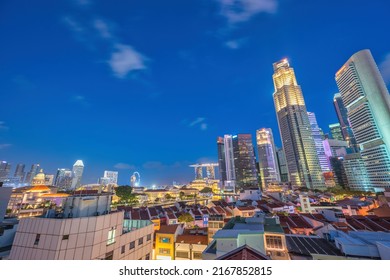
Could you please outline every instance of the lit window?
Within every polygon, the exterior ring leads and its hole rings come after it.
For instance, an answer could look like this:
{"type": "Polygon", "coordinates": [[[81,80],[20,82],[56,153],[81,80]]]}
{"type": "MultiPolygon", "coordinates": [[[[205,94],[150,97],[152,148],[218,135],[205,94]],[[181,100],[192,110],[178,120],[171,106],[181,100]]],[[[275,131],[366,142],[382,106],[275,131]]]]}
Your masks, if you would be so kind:
{"type": "Polygon", "coordinates": [[[170,253],[170,249],[163,248],[159,248],[159,254],[165,255],[169,255],[170,253]]]}
{"type": "Polygon", "coordinates": [[[108,232],[108,236],[107,245],[109,245],[115,243],[115,238],[116,230],[117,229],[113,228],[108,232]]]}
{"type": "Polygon", "coordinates": [[[283,249],[282,238],[279,236],[266,236],[266,244],[267,248],[274,249],[283,249]]]}
{"type": "Polygon", "coordinates": [[[159,240],[160,243],[170,243],[170,238],[164,237],[160,237],[159,240]]]}

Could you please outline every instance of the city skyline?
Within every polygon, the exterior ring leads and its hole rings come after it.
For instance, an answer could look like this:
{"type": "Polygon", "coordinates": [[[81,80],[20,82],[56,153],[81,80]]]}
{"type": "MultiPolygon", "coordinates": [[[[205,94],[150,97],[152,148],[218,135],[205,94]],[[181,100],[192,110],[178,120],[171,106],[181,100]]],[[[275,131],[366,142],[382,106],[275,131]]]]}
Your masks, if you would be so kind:
{"type": "MultiPolygon", "coordinates": [[[[271,1],[276,6],[255,10],[246,7],[248,13],[224,13],[222,1],[189,1],[189,9],[178,2],[173,12],[160,5],[161,16],[153,9],[148,9],[147,4],[133,3],[121,8],[129,14],[128,18],[116,8],[91,1],[89,6],[83,6],[76,1],[56,4],[44,1],[54,12],[48,17],[38,5],[30,9],[27,5],[3,4],[0,33],[4,39],[4,51],[0,56],[3,63],[0,67],[0,97],[15,106],[5,106],[0,119],[0,159],[12,163],[14,169],[19,162],[26,165],[25,173],[33,163],[37,163],[50,174],[55,174],[57,168],[70,168],[76,159],[82,159],[85,164],[85,180],[95,182],[105,170],[119,171],[119,184],[128,183],[132,172],[140,171],[146,184],[160,183],[185,182],[194,178],[189,164],[205,161],[217,162],[214,137],[225,134],[251,133],[254,140],[255,131],[262,127],[269,127],[274,131],[278,131],[272,99],[272,63],[286,56],[294,67],[303,90],[308,111],[316,113],[319,127],[328,132],[328,125],[338,121],[332,105],[334,94],[338,92],[334,74],[350,56],[359,50],[370,48],[389,87],[389,76],[386,59],[390,51],[381,40],[383,35],[374,25],[384,27],[388,24],[381,15],[389,4],[374,1],[370,7],[357,7],[343,1],[337,11],[327,7],[320,7],[332,11],[332,25],[321,25],[322,14],[291,23],[300,10],[290,1],[271,1]],[[350,14],[364,14],[376,20],[360,22],[354,16],[349,24],[342,13],[351,8],[350,14]],[[146,35],[161,22],[164,37],[146,35]],[[167,20],[172,13],[185,14],[191,21],[175,16],[172,21],[167,20]],[[23,16],[23,23],[11,18],[17,11],[23,16]],[[245,99],[245,107],[236,107],[237,97],[245,99]],[[312,69],[317,60],[322,62],[314,77],[312,69]],[[43,20],[28,26],[25,24],[37,16],[43,20]],[[183,29],[170,31],[173,22],[177,25],[183,24],[183,29]],[[30,35],[24,40],[16,38],[14,34],[30,35]],[[303,41],[290,40],[299,33],[303,41]],[[210,22],[204,23],[201,13],[209,18],[210,22]],[[321,45],[327,41],[335,43],[330,47],[321,45]],[[191,24],[194,20],[203,23],[196,27],[191,24]],[[263,44],[263,40],[274,40],[275,43],[263,44]],[[58,36],[45,26],[53,26],[58,36]],[[313,27],[306,27],[308,21],[313,21],[313,27]],[[116,58],[129,62],[121,65],[116,58]],[[315,32],[317,27],[326,33],[315,32]],[[268,32],[274,26],[276,32],[268,32]],[[160,42],[159,48],[153,47],[160,42]]],[[[309,3],[305,14],[318,9],[317,4],[309,3]]],[[[279,133],[275,133],[275,146],[281,147],[279,133]]]]}

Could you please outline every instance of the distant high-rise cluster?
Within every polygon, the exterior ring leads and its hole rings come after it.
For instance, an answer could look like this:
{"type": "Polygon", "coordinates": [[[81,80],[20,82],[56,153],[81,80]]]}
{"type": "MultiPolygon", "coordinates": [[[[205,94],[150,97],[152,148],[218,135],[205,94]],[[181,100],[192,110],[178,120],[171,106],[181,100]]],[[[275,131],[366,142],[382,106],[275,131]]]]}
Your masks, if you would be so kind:
{"type": "Polygon", "coordinates": [[[282,148],[275,147],[272,131],[269,127],[260,129],[256,132],[258,167],[257,173],[251,134],[226,135],[217,139],[219,168],[221,183],[225,190],[233,191],[235,186],[237,190],[260,185],[265,190],[270,183],[288,183],[295,187],[305,187],[309,189],[320,189],[337,185],[357,190],[382,190],[390,185],[390,99],[389,94],[369,49],[363,50],[353,55],[336,74],[336,82],[340,92],[333,96],[333,105],[340,123],[329,124],[330,134],[325,134],[319,126],[315,114],[307,111],[303,95],[293,70],[286,58],[273,64],[273,80],[275,89],[273,97],[282,144],[282,148]]]}

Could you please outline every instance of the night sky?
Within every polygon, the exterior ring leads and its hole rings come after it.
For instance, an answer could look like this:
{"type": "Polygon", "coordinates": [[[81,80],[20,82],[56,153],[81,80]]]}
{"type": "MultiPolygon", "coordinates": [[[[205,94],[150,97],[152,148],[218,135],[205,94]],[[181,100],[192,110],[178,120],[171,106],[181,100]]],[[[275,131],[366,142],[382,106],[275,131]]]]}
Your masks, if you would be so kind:
{"type": "Polygon", "coordinates": [[[389,41],[390,19],[390,2],[381,0],[362,1],[358,0],[331,1],[277,0],[182,0],[95,1],[91,0],[53,1],[10,0],[0,2],[0,159],[13,163],[12,172],[18,162],[26,163],[26,170],[33,163],[40,163],[46,173],[54,173],[57,168],[71,168],[76,159],[83,159],[85,166],[83,183],[94,183],[107,170],[119,170],[119,183],[127,184],[133,171],[141,172],[142,184],[169,184],[173,181],[185,183],[193,178],[193,171],[188,165],[196,162],[217,161],[216,137],[224,134],[253,133],[261,127],[272,127],[277,147],[281,145],[273,101],[272,63],[287,56],[303,91],[308,110],[316,113],[320,127],[328,133],[328,124],[338,121],[331,102],[337,89],[334,74],[354,52],[367,48],[371,49],[388,85],[390,80],[390,46],[389,41]]]}

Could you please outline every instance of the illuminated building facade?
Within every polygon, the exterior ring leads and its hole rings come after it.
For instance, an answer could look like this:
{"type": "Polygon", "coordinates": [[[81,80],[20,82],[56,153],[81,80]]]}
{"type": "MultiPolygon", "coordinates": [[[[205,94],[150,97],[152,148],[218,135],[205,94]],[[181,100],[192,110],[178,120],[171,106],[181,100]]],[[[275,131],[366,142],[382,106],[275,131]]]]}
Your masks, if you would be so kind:
{"type": "Polygon", "coordinates": [[[67,189],[68,189],[71,187],[72,181],[72,171],[68,169],[62,168],[61,169],[57,169],[57,171],[56,176],[54,181],[54,185],[60,188],[67,189]]]}
{"type": "Polygon", "coordinates": [[[36,174],[38,174],[39,169],[40,165],[38,164],[33,164],[31,167],[30,171],[26,174],[25,181],[25,183],[29,185],[30,183],[31,185],[32,180],[36,174]]]}
{"type": "Polygon", "coordinates": [[[256,139],[258,154],[259,168],[261,184],[263,189],[267,189],[268,183],[273,182],[280,182],[279,168],[278,168],[276,152],[272,130],[271,128],[263,128],[256,131],[256,139]]]}
{"type": "Polygon", "coordinates": [[[231,135],[224,135],[224,137],[217,137],[218,157],[218,163],[220,175],[221,183],[221,189],[227,192],[236,192],[235,188],[236,184],[236,178],[234,158],[233,140],[232,142],[233,136],[231,135]]]}
{"type": "Polygon", "coordinates": [[[24,172],[25,166],[25,164],[17,164],[16,169],[14,175],[14,177],[19,179],[19,183],[23,183],[25,175],[25,170],[24,172]]]}
{"type": "Polygon", "coordinates": [[[287,165],[285,154],[283,148],[277,148],[276,151],[277,159],[278,163],[278,167],[280,174],[281,182],[288,182],[289,180],[288,170],[287,165]]]}
{"type": "Polygon", "coordinates": [[[84,168],[84,165],[82,160],[77,160],[73,166],[73,178],[71,188],[74,189],[80,187],[81,183],[82,176],[84,168]]]}
{"type": "Polygon", "coordinates": [[[6,162],[7,161],[3,161],[1,162],[0,163],[0,182],[4,182],[9,176],[11,167],[11,164],[6,162]]]}
{"type": "Polygon", "coordinates": [[[344,137],[342,132],[341,125],[338,123],[333,123],[335,124],[330,124],[329,127],[332,138],[333,139],[337,140],[344,141],[344,137]]]}
{"type": "Polygon", "coordinates": [[[354,54],[340,69],[336,74],[335,78],[344,104],[347,110],[348,119],[357,142],[361,149],[361,156],[368,174],[371,186],[377,189],[383,189],[390,186],[390,96],[382,77],[374,60],[369,50],[363,50],[354,54]]]}
{"type": "Polygon", "coordinates": [[[319,162],[322,172],[326,172],[330,171],[330,169],[328,161],[326,157],[324,149],[323,142],[322,132],[318,125],[315,114],[311,112],[307,112],[308,115],[312,133],[312,136],[315,144],[315,148],[317,153],[319,162]]]}
{"type": "Polygon", "coordinates": [[[255,154],[251,134],[240,134],[232,136],[234,159],[234,166],[235,168],[236,184],[238,188],[245,189],[256,187],[259,187],[258,174],[257,172],[255,154]]]}
{"type": "Polygon", "coordinates": [[[333,101],[334,106],[339,122],[342,135],[343,139],[335,138],[335,136],[333,136],[333,132],[331,127],[329,126],[332,132],[332,135],[334,139],[340,140],[344,140],[348,142],[348,146],[353,149],[354,153],[359,151],[359,147],[357,143],[348,120],[347,110],[343,103],[343,101],[340,93],[336,93],[334,96],[333,101]]]}
{"type": "Polygon", "coordinates": [[[280,133],[286,158],[290,181],[294,186],[301,187],[306,187],[310,189],[322,188],[325,186],[314,140],[312,136],[310,124],[304,100],[301,89],[297,82],[293,68],[291,68],[286,58],[273,64],[274,70],[273,79],[275,91],[273,95],[280,133]]]}

